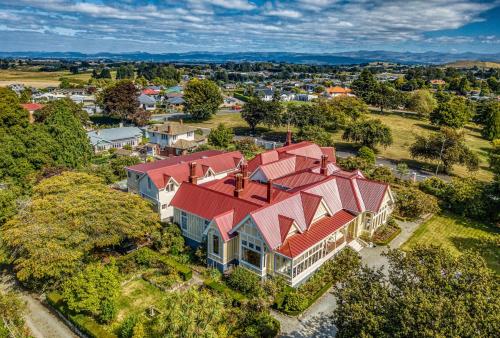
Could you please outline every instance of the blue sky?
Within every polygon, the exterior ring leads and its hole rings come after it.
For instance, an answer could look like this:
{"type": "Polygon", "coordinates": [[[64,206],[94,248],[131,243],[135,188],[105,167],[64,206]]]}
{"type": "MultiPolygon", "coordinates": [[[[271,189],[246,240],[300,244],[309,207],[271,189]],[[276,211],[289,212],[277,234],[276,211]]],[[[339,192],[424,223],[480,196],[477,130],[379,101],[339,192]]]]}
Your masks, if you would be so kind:
{"type": "Polygon", "coordinates": [[[198,51],[279,51],[324,53],[357,50],[429,51],[460,52],[468,51],[492,53],[500,53],[500,0],[482,1],[447,0],[360,0],[356,1],[336,0],[179,0],[148,1],[138,0],[101,1],[95,0],[80,1],[66,0],[0,0],[0,51],[78,51],[87,53],[144,51],[154,53],[198,51]]]}

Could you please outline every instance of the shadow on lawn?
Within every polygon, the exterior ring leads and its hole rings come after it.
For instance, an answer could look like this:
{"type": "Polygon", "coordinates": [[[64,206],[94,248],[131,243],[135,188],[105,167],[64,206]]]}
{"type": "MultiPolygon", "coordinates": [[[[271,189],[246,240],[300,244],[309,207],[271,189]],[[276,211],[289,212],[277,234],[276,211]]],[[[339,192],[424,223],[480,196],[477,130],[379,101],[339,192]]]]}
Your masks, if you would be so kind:
{"type": "Polygon", "coordinates": [[[450,240],[455,247],[460,251],[469,250],[477,251],[481,257],[485,260],[488,267],[494,271],[498,275],[500,275],[500,241],[493,238],[471,238],[459,237],[455,236],[450,238],[450,240]]]}

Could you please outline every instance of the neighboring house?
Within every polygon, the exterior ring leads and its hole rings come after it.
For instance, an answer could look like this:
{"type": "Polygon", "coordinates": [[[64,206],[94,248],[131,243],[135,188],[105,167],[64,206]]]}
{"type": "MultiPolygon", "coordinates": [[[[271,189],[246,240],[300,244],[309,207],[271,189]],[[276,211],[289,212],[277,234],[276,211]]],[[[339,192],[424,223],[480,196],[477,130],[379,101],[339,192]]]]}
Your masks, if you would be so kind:
{"type": "Polygon", "coordinates": [[[127,186],[129,191],[136,193],[149,200],[154,204],[162,220],[167,220],[173,216],[173,208],[169,206],[170,203],[182,182],[187,181],[194,182],[199,184],[224,177],[238,169],[243,159],[242,155],[239,151],[225,153],[225,152],[213,150],[208,150],[187,155],[174,157],[149,163],[139,164],[132,166],[126,168],[127,172],[127,186]]]}
{"type": "Polygon", "coordinates": [[[263,89],[257,89],[256,92],[257,96],[258,96],[264,101],[271,101],[273,97],[274,93],[273,89],[265,88],[263,89]]]}
{"type": "Polygon", "coordinates": [[[140,106],[140,108],[141,108],[148,111],[152,111],[156,109],[156,102],[155,98],[152,97],[144,94],[141,94],[138,98],[140,106]]]}
{"type": "Polygon", "coordinates": [[[435,88],[439,88],[445,86],[446,84],[447,83],[443,80],[439,79],[434,79],[430,80],[431,85],[435,88]]]}
{"type": "Polygon", "coordinates": [[[325,91],[328,97],[346,96],[355,96],[350,88],[345,88],[337,86],[333,86],[335,87],[327,87],[325,91]]]}
{"type": "Polygon", "coordinates": [[[38,110],[44,107],[46,105],[35,103],[28,103],[24,104],[21,104],[21,106],[29,112],[29,122],[32,123],[34,122],[34,113],[38,110]]]}
{"type": "Polygon", "coordinates": [[[357,239],[362,233],[371,234],[387,220],[393,208],[394,199],[389,185],[366,179],[360,171],[346,172],[335,166],[335,149],[328,147],[322,148],[313,143],[303,142],[263,153],[240,167],[240,173],[203,184],[196,184],[196,180],[183,183],[172,200],[174,222],[180,225],[181,229],[189,244],[197,246],[207,242],[207,264],[223,271],[235,263],[247,268],[263,278],[270,276],[282,276],[292,286],[296,287],[305,281],[325,262],[346,246],[359,247],[357,239]]]}
{"type": "Polygon", "coordinates": [[[172,98],[168,98],[167,102],[169,106],[175,109],[180,110],[181,110],[184,104],[184,99],[181,97],[170,97],[172,98]]]}
{"type": "Polygon", "coordinates": [[[314,94],[295,94],[294,96],[294,100],[297,101],[299,101],[308,102],[318,98],[318,95],[314,94]]]}
{"type": "Polygon", "coordinates": [[[133,148],[139,145],[142,139],[143,135],[142,130],[136,127],[120,127],[114,128],[103,129],[91,131],[87,133],[95,152],[99,152],[104,151],[111,149],[120,149],[127,145],[131,146],[133,148]]]}
{"type": "Polygon", "coordinates": [[[197,148],[200,144],[204,144],[206,141],[206,137],[202,135],[197,135],[195,132],[197,128],[186,125],[181,122],[169,122],[159,125],[153,125],[148,131],[149,142],[159,144],[163,156],[176,155],[182,155],[197,148]]]}

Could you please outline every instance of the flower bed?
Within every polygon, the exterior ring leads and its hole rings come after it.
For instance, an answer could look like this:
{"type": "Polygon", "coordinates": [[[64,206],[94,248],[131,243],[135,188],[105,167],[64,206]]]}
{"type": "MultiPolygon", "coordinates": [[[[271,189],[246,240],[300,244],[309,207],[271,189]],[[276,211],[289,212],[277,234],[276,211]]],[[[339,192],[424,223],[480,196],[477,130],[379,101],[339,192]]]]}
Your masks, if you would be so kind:
{"type": "Polygon", "coordinates": [[[380,245],[386,245],[390,243],[401,231],[401,229],[396,223],[393,219],[389,219],[386,224],[382,226],[378,229],[375,232],[372,238],[372,240],[375,244],[380,245]]]}

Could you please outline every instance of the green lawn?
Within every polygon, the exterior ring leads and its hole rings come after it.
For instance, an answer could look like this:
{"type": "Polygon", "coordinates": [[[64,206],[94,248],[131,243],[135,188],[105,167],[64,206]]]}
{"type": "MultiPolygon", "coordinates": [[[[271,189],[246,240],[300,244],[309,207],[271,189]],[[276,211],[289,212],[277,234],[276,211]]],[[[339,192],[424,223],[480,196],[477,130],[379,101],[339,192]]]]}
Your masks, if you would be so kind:
{"type": "Polygon", "coordinates": [[[488,266],[500,275],[500,252],[499,248],[500,242],[500,231],[494,229],[484,224],[450,214],[442,214],[434,216],[419,227],[408,241],[403,244],[403,250],[408,249],[417,244],[433,244],[440,245],[449,250],[453,254],[457,255],[465,250],[470,249],[477,250],[486,261],[488,266]]]}

